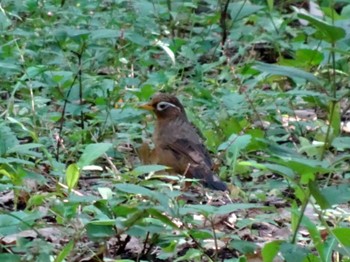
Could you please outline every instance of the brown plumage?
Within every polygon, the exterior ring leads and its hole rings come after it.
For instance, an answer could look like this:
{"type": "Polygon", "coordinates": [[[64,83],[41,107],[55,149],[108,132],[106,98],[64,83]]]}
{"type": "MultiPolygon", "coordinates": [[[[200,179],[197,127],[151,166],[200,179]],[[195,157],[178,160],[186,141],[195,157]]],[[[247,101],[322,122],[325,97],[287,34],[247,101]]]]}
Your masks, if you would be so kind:
{"type": "Polygon", "coordinates": [[[227,190],[227,186],[212,172],[212,162],[210,156],[203,143],[198,131],[188,120],[184,108],[178,99],[174,96],[162,93],[157,93],[148,104],[141,106],[144,109],[153,111],[156,115],[157,119],[155,129],[153,136],[155,147],[156,163],[171,167],[177,173],[186,175],[186,177],[199,179],[203,184],[209,188],[222,191],[227,190]]]}

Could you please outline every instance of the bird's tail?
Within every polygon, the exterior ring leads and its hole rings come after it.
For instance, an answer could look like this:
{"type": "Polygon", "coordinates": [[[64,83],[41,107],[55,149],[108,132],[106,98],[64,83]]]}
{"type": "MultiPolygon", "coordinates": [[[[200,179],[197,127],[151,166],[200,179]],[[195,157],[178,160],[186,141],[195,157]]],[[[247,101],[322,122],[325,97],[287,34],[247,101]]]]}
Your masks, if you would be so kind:
{"type": "Polygon", "coordinates": [[[203,185],[211,189],[224,191],[228,190],[227,185],[223,182],[210,170],[204,170],[201,168],[194,168],[194,170],[192,170],[192,174],[194,178],[200,179],[203,185]]]}

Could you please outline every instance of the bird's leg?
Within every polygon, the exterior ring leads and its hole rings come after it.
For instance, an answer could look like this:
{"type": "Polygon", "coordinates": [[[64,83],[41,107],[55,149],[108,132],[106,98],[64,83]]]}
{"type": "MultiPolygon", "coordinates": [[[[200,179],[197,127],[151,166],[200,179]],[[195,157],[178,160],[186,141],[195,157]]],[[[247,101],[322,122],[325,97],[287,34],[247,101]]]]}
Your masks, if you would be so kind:
{"type": "Polygon", "coordinates": [[[186,175],[188,172],[191,165],[191,163],[188,163],[186,168],[183,174],[183,176],[187,177],[186,176],[186,175]]]}
{"type": "MultiPolygon", "coordinates": [[[[186,179],[186,174],[188,173],[190,166],[191,168],[191,163],[188,163],[186,168],[183,174],[183,175],[186,179]]],[[[191,185],[191,182],[185,181],[185,185],[184,188],[186,192],[191,185]]]]}

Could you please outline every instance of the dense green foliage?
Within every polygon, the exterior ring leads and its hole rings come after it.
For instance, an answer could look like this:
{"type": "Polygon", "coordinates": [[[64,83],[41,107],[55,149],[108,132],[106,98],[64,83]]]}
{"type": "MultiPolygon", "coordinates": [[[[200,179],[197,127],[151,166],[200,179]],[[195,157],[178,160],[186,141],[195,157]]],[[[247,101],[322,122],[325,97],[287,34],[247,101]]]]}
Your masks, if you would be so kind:
{"type": "Polygon", "coordinates": [[[350,146],[349,127],[343,126],[349,116],[350,4],[345,1],[319,1],[323,18],[302,11],[303,1],[283,1],[163,0],[92,0],[88,1],[40,0],[1,0],[0,5],[0,208],[0,261],[50,261],[78,261],[85,257],[103,262],[106,258],[157,261],[244,261],[254,255],[271,262],[277,255],[288,261],[346,261],[350,260],[350,211],[347,204],[350,198],[350,146]],[[159,91],[176,94],[185,105],[189,118],[202,132],[207,145],[218,164],[217,172],[231,189],[230,195],[211,196],[182,191],[183,178],[157,173],[166,167],[155,165],[142,165],[136,153],[144,142],[149,143],[153,127],[151,117],[136,107],[159,91]]]}

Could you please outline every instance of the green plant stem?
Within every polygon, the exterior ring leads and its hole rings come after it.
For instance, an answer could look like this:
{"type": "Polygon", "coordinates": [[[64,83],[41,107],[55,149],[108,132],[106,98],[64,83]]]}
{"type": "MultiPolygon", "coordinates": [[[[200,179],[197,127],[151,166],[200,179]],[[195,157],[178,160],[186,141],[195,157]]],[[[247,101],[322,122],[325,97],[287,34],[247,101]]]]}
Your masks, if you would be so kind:
{"type": "Polygon", "coordinates": [[[212,230],[214,239],[215,249],[215,261],[217,261],[218,251],[218,247],[217,236],[215,230],[214,226],[215,227],[213,220],[214,219],[210,219],[212,230]]]}
{"type": "Polygon", "coordinates": [[[335,47],[335,43],[332,43],[331,53],[332,67],[332,80],[331,78],[332,86],[332,95],[333,100],[331,101],[331,105],[329,117],[329,121],[322,151],[320,158],[323,160],[325,156],[326,151],[329,147],[330,141],[330,135],[333,121],[334,121],[335,108],[336,104],[336,90],[337,92],[336,83],[336,76],[335,51],[334,53],[335,47]]]}
{"type": "Polygon", "coordinates": [[[297,222],[297,224],[293,233],[292,239],[291,242],[293,244],[297,243],[296,242],[296,241],[298,230],[299,229],[305,212],[306,208],[311,196],[310,190],[308,190],[307,194],[306,192],[305,200],[303,204],[301,209],[299,218],[297,222]]]}

